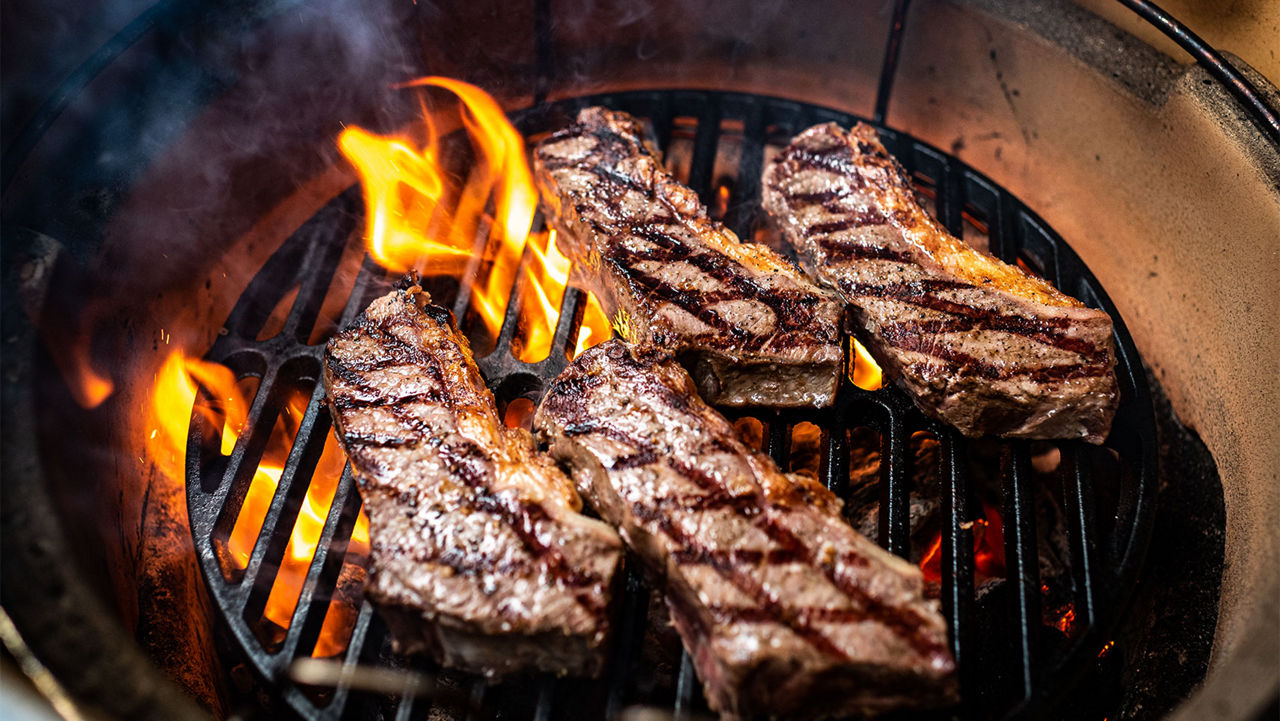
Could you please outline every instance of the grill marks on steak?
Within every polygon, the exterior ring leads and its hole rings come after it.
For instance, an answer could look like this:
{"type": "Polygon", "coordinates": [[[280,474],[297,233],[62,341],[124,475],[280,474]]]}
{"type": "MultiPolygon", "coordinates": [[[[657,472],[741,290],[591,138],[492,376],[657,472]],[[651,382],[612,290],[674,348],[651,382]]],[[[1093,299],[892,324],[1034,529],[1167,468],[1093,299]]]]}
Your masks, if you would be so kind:
{"type": "Polygon", "coordinates": [[[371,549],[369,595],[389,624],[398,651],[430,653],[446,665],[495,676],[529,669],[593,675],[603,666],[612,580],[621,559],[621,543],[611,527],[580,514],[581,501],[567,477],[546,457],[537,453],[528,432],[503,427],[493,400],[473,360],[466,339],[453,327],[451,315],[415,286],[376,299],[354,325],[330,341],[325,352],[324,380],[336,433],[352,463],[370,521],[371,549]]]}
{"type": "Polygon", "coordinates": [[[860,124],[848,133],[832,123],[806,129],[763,171],[763,203],[809,271],[821,284],[838,290],[853,307],[856,321],[866,332],[871,351],[922,410],[958,428],[963,434],[1031,438],[1080,438],[1096,444],[1104,441],[1118,405],[1111,317],[1087,307],[1038,278],[973,249],[949,234],[917,203],[906,172],[886,151],[872,128],[860,124]]]}
{"type": "Polygon", "coordinates": [[[947,648],[946,627],[934,602],[923,599],[920,570],[876,546],[844,522],[839,500],[811,478],[782,474],[769,458],[745,447],[727,421],[696,396],[693,382],[666,351],[610,341],[585,352],[552,384],[535,417],[535,428],[602,517],[616,525],[627,543],[665,584],[667,603],[713,708],[730,718],[815,718],[948,703],[955,700],[954,665],[947,648]]]}
{"type": "Polygon", "coordinates": [[[671,177],[645,139],[645,127],[627,114],[596,107],[582,110],[576,123],[540,143],[534,151],[535,172],[550,225],[557,230],[559,246],[575,261],[576,280],[596,294],[620,334],[633,342],[652,343],[680,353],[707,401],[720,405],[825,406],[834,401],[842,359],[838,322],[844,306],[837,298],[817,287],[768,247],[741,242],[732,232],[710,219],[694,192],[671,177]]]}

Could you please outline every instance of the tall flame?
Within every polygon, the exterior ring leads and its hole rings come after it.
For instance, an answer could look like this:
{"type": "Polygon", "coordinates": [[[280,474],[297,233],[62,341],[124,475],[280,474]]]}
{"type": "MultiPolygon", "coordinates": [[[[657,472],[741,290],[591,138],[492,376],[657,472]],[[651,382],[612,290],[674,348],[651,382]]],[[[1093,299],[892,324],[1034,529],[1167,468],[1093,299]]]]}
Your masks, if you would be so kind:
{"type": "MultiPolygon", "coordinates": [[[[471,305],[493,339],[499,333],[526,245],[530,249],[514,351],[520,361],[536,362],[548,356],[572,263],[557,249],[554,231],[531,233],[539,199],[527,161],[524,141],[494,99],[472,84],[435,76],[414,80],[403,87],[445,89],[457,97],[459,118],[475,151],[476,162],[459,186],[446,166],[438,129],[447,125],[449,111],[424,109],[419,142],[408,135],[381,136],[350,126],[339,136],[339,147],[361,178],[366,207],[366,238],[371,258],[393,272],[415,270],[424,277],[449,275],[470,281],[471,305]]],[[[586,308],[574,354],[608,337],[608,325],[597,305],[586,308]]]]}
{"type": "MultiPolygon", "coordinates": [[[[375,260],[395,273],[415,269],[424,276],[463,275],[477,249],[479,234],[485,232],[480,266],[472,282],[472,304],[492,337],[496,337],[503,320],[512,286],[536,211],[538,197],[526,158],[524,141],[495,100],[477,87],[460,81],[432,76],[410,82],[404,87],[447,89],[459,99],[461,120],[475,149],[477,162],[460,189],[451,188],[450,174],[442,167],[441,148],[432,111],[424,112],[424,139],[420,144],[406,136],[382,137],[352,126],[339,136],[339,147],[361,177],[367,213],[366,232],[369,251],[375,260]]],[[[556,307],[550,327],[559,313],[556,307]]]]}
{"type": "MultiPolygon", "coordinates": [[[[247,421],[249,405],[232,371],[219,364],[188,358],[177,349],[163,363],[152,391],[147,446],[149,456],[160,470],[176,482],[185,482],[185,452],[193,409],[215,428],[220,428],[219,451],[230,456],[247,421]],[[201,388],[209,394],[213,402],[195,404],[201,388]]],[[[281,628],[288,628],[305,578],[315,554],[346,460],[334,437],[329,436],[326,441],[290,535],[281,565],[269,595],[264,617],[281,628]]],[[[232,564],[241,569],[247,565],[274,496],[311,395],[300,390],[293,393],[276,420],[226,545],[232,564]]],[[[313,654],[320,656],[342,652],[349,635],[355,609],[343,606],[338,614],[329,612],[313,654]]],[[[367,517],[360,511],[348,547],[349,556],[365,557],[369,546],[367,517]]]]}

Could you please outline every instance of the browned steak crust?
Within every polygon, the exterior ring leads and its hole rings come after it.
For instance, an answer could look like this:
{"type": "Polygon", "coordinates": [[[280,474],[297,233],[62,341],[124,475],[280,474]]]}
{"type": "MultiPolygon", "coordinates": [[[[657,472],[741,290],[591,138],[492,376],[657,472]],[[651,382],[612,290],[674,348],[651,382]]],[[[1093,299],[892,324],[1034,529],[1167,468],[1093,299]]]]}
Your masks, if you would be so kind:
{"type": "Polygon", "coordinates": [[[645,139],[644,127],[630,115],[596,107],[582,110],[576,123],[540,143],[534,151],[535,174],[551,226],[558,231],[558,244],[576,262],[577,280],[596,294],[619,333],[630,341],[651,343],[676,351],[693,375],[706,401],[720,405],[827,406],[835,397],[842,358],[838,325],[844,304],[816,285],[767,247],[742,242],[729,230],[710,219],[694,192],[672,178],[645,139]]]}
{"type": "Polygon", "coordinates": [[[772,460],[745,447],[727,420],[699,399],[689,376],[666,351],[609,341],[582,354],[553,384],[535,416],[535,428],[601,516],[618,526],[624,540],[665,583],[666,599],[677,628],[694,661],[710,705],[728,718],[814,719],[908,707],[937,706],[955,701],[954,663],[947,647],[947,629],[935,602],[923,599],[921,573],[915,566],[880,549],[843,521],[840,502],[824,487],[805,477],[780,473],[772,460]]]}
{"type": "Polygon", "coordinates": [[[612,527],[579,514],[582,503],[567,477],[546,457],[536,452],[530,434],[502,426],[492,397],[448,311],[430,304],[427,294],[415,286],[376,299],[354,325],[330,341],[325,352],[324,380],[336,433],[350,459],[370,522],[371,553],[367,593],[389,624],[398,651],[430,653],[446,665],[489,675],[538,670],[584,675],[598,674],[604,660],[612,580],[621,560],[621,544],[612,527]]]}
{"type": "Polygon", "coordinates": [[[1038,278],[973,249],[949,234],[918,204],[905,171],[886,151],[872,128],[860,124],[849,133],[832,123],[806,129],[763,171],[763,203],[811,273],[822,284],[839,291],[850,304],[876,358],[921,409],[972,436],[985,434],[1026,438],[1078,438],[1100,444],[1107,435],[1118,404],[1111,319],[1106,313],[1087,307],[1038,278]]]}

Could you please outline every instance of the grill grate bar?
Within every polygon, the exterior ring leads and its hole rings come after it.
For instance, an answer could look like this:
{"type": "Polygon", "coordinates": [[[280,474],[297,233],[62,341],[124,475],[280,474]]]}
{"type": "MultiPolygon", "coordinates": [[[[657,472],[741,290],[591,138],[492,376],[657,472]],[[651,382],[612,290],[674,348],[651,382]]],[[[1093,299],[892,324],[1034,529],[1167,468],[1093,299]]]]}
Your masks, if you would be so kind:
{"type": "MultiPolygon", "coordinates": [[[[240,512],[255,470],[269,440],[270,427],[282,408],[281,392],[271,392],[276,386],[277,368],[271,366],[261,375],[260,390],[267,390],[256,395],[247,415],[246,426],[249,430],[238,439],[221,482],[212,494],[210,505],[216,509],[217,519],[211,531],[213,537],[222,543],[218,548],[224,549],[235,520],[240,512]]],[[[255,545],[248,564],[260,563],[264,550],[255,545]]],[[[244,585],[236,590],[238,609],[243,603],[244,585]]],[[[248,569],[244,572],[231,574],[237,585],[243,581],[248,569]]],[[[223,553],[222,562],[228,567],[234,567],[223,553]]]]}
{"type": "MultiPolygon", "coordinates": [[[[870,425],[880,433],[879,540],[892,553],[912,559],[913,431],[926,430],[940,441],[942,600],[959,666],[966,713],[996,716],[1010,709],[1009,697],[978,674],[1007,680],[1017,699],[1042,701],[1060,690],[1055,684],[1099,637],[1117,588],[1129,587],[1149,524],[1154,436],[1136,349],[1117,322],[1124,424],[1137,428],[1112,440],[1130,471],[1114,482],[1120,487],[1115,539],[1101,556],[1089,446],[1064,445],[1061,484],[1080,616],[1071,651],[1041,648],[1035,492],[1029,443],[1000,443],[999,503],[1004,521],[1009,609],[993,617],[988,601],[975,599],[974,530],[982,484],[969,475],[971,441],[923,416],[897,388],[868,393],[846,386],[833,409],[815,412],[745,410],[763,424],[765,450],[785,469],[789,467],[793,428],[802,421],[816,424],[821,431],[819,478],[842,498],[848,492],[850,465],[849,430],[870,425]],[[1011,630],[1014,655],[981,638],[996,626],[1011,630]]],[[[283,679],[289,659],[312,652],[340,571],[360,501],[348,468],[344,473],[286,636],[277,652],[261,648],[245,618],[266,596],[307,483],[328,430],[316,387],[259,540],[241,577],[224,581],[214,539],[225,541],[288,390],[318,379],[322,347],[303,346],[358,218],[353,188],[298,230],[264,266],[228,319],[229,335],[220,339],[208,357],[261,380],[250,410],[250,423],[229,459],[209,450],[213,433],[196,417],[192,424],[189,496],[193,531],[210,589],[257,672],[279,688],[285,701],[307,718],[379,718],[392,705],[361,695],[354,704],[348,687],[335,688],[325,705],[283,679]],[[281,298],[295,286],[299,291],[282,333],[264,342],[254,339],[281,298]]],[[[741,149],[724,222],[746,240],[753,237],[765,143],[784,140],[813,122],[853,123],[853,116],[794,102],[755,96],[685,90],[623,93],[545,105],[516,119],[527,136],[545,131],[585,105],[603,101],[650,118],[661,147],[669,145],[675,116],[695,118],[689,181],[701,198],[712,201],[721,136],[742,127],[741,149]]],[[[986,226],[992,252],[1007,260],[1022,258],[1051,280],[1066,283],[1086,301],[1116,314],[1085,268],[1056,236],[1012,196],[950,155],[883,128],[884,142],[909,171],[929,179],[941,223],[960,236],[967,216],[986,226]]],[[[636,672],[650,661],[646,635],[650,593],[632,556],[619,594],[613,651],[599,693],[581,694],[582,685],[545,676],[528,681],[520,718],[548,719],[588,706],[582,717],[615,719],[631,703],[653,703],[636,672]]],[[[512,352],[523,302],[534,302],[523,272],[516,279],[493,350],[477,361],[501,403],[513,396],[534,398],[563,367],[584,294],[566,288],[548,357],[532,365],[518,361],[512,352]]],[[[343,664],[403,665],[391,656],[385,630],[366,601],[357,615],[343,664]]],[[[387,273],[366,257],[338,322],[345,327],[390,283],[387,273]]],[[[500,713],[507,694],[482,679],[444,672],[460,687],[468,718],[500,713]]],[[[685,653],[667,691],[679,718],[703,711],[694,665],[685,653]]],[[[470,282],[481,270],[491,231],[484,223],[476,230],[475,253],[453,299],[454,314],[464,325],[472,320],[470,282]]],[[[394,705],[396,718],[426,718],[432,703],[407,696],[394,705]]],[[[528,247],[520,259],[522,269],[533,259],[528,247]]]]}
{"type": "Polygon", "coordinates": [[[676,719],[683,719],[688,718],[696,699],[700,693],[700,687],[697,680],[694,663],[687,651],[682,654],[679,668],[675,706],[676,719]]]}
{"type": "Polygon", "coordinates": [[[243,613],[250,619],[259,619],[265,610],[269,594],[279,571],[287,545],[309,486],[311,475],[318,461],[323,448],[325,437],[323,430],[319,433],[312,433],[320,412],[323,389],[318,383],[313,390],[312,396],[279,479],[262,527],[245,571],[243,585],[248,591],[243,613]]]}
{"type": "MultiPolygon", "coordinates": [[[[363,656],[370,655],[369,647],[377,644],[369,643],[373,637],[370,633],[371,627],[375,625],[373,615],[373,609],[369,601],[363,601],[357,615],[343,660],[343,669],[349,671],[358,664],[363,656]]],[[[342,684],[334,689],[333,697],[327,709],[335,718],[345,710],[351,690],[347,684],[342,684]]]]}
{"type": "Polygon", "coordinates": [[[532,721],[551,721],[552,707],[554,702],[555,686],[555,681],[552,677],[544,675],[537,680],[537,696],[534,715],[532,721]]]}
{"type": "Polygon", "coordinates": [[[415,705],[416,697],[412,695],[405,695],[397,705],[394,717],[396,721],[408,721],[412,718],[415,705]]]}
{"type": "MultiPolygon", "coordinates": [[[[471,306],[472,286],[472,279],[477,277],[485,261],[486,250],[489,245],[491,229],[490,221],[482,219],[478,224],[470,257],[464,270],[460,275],[460,281],[452,310],[454,315],[460,323],[465,319],[467,309],[471,306]]],[[[484,171],[473,169],[469,175],[467,182],[467,187],[471,185],[476,175],[484,171]]]]}
{"type": "Polygon", "coordinates": [[[1095,603],[1098,590],[1095,577],[1096,543],[1092,479],[1088,449],[1079,443],[1066,444],[1063,460],[1069,470],[1064,477],[1064,496],[1068,532],[1073,557],[1072,570],[1076,592],[1075,617],[1077,622],[1090,625],[1094,622],[1096,612],[1095,603]]]}
{"type": "Polygon", "coordinates": [[[335,589],[360,507],[360,498],[356,491],[354,478],[348,465],[343,471],[333,497],[331,509],[338,509],[337,514],[332,511],[328,514],[294,612],[281,652],[283,658],[290,659],[311,654],[318,639],[332,595],[335,589]]]}
{"type": "Polygon", "coordinates": [[[387,283],[385,270],[370,258],[367,255],[362,264],[341,315],[338,327],[346,328],[359,316],[378,293],[382,291],[387,283]]]}
{"type": "Polygon", "coordinates": [[[719,103],[710,103],[704,96],[694,95],[689,97],[690,114],[697,116],[693,153],[690,166],[688,185],[698,194],[704,205],[711,206],[714,202],[713,172],[717,154],[721,115],[719,103]]]}
{"type": "Polygon", "coordinates": [[[631,670],[637,657],[637,648],[645,631],[644,624],[648,609],[649,593],[639,570],[640,561],[628,551],[625,562],[626,574],[622,603],[621,622],[615,626],[615,648],[609,666],[611,672],[604,717],[610,720],[618,718],[626,702],[627,688],[631,670]]]}
{"type": "Polygon", "coordinates": [[[1003,502],[1001,511],[1004,527],[1007,577],[1013,585],[1012,592],[1017,622],[1015,632],[1017,646],[1016,662],[1020,665],[1018,679],[1021,683],[1020,693],[1024,699],[1033,693],[1033,675],[1036,664],[1037,629],[1040,621],[1039,566],[1036,544],[1036,520],[1030,474],[1030,448],[1026,442],[1016,442],[1002,449],[1003,502]]]}
{"type": "Polygon", "coordinates": [[[743,124],[742,143],[738,174],[729,207],[726,213],[725,224],[743,240],[752,240],[753,221],[760,206],[761,190],[760,184],[764,150],[764,109],[759,103],[751,103],[739,109],[743,124]]]}
{"type": "Polygon", "coordinates": [[[968,663],[973,634],[971,621],[973,617],[973,553],[969,496],[970,492],[964,441],[957,435],[935,427],[934,431],[941,440],[942,489],[945,524],[942,535],[942,601],[943,615],[947,618],[952,642],[952,649],[959,672],[959,679],[962,698],[969,700],[976,685],[976,664],[968,663]]]}
{"type": "Polygon", "coordinates": [[[294,302],[280,335],[305,344],[320,313],[324,299],[331,285],[348,238],[356,231],[358,217],[355,212],[359,198],[359,187],[353,187],[316,213],[296,234],[305,236],[296,240],[309,250],[304,256],[303,265],[297,273],[299,292],[294,302]]]}
{"type": "Polygon", "coordinates": [[[847,492],[848,482],[848,474],[847,451],[842,431],[833,431],[831,426],[824,424],[821,428],[821,438],[819,446],[822,450],[819,469],[819,477],[827,488],[838,497],[843,498],[847,492]]]}
{"type": "MultiPolygon", "coordinates": [[[[498,337],[495,341],[493,355],[506,355],[506,351],[511,348],[518,330],[521,311],[524,304],[533,302],[529,290],[533,282],[527,271],[534,259],[534,251],[530,243],[526,242],[518,266],[519,270],[515,275],[509,295],[510,300],[507,304],[498,337]]],[[[458,315],[459,321],[463,317],[458,315]]]]}
{"type": "Polygon", "coordinates": [[[896,555],[905,558],[910,558],[910,492],[906,459],[908,455],[907,436],[903,414],[886,404],[880,406],[882,419],[879,430],[881,438],[881,484],[879,530],[879,544],[896,555]]]}

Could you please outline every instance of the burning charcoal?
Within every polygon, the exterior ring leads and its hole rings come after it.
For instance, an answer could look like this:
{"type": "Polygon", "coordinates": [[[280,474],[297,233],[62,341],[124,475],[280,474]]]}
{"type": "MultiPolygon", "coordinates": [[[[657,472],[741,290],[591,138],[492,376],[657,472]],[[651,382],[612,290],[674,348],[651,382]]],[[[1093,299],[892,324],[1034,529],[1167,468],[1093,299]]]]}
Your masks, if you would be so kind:
{"type": "Polygon", "coordinates": [[[845,514],[852,526],[865,536],[873,540],[877,539],[878,527],[881,437],[874,429],[864,426],[850,429],[848,439],[848,458],[849,482],[846,498],[845,514]]]}
{"type": "MultiPolygon", "coordinates": [[[[909,496],[909,529],[913,549],[912,560],[918,564],[939,531],[938,515],[941,509],[939,478],[939,445],[937,439],[930,434],[919,432],[913,434],[909,442],[911,457],[909,496]]],[[[864,535],[873,539],[878,539],[880,486],[880,434],[869,426],[851,429],[849,436],[849,491],[847,496],[845,513],[851,524],[864,535]]]]}

